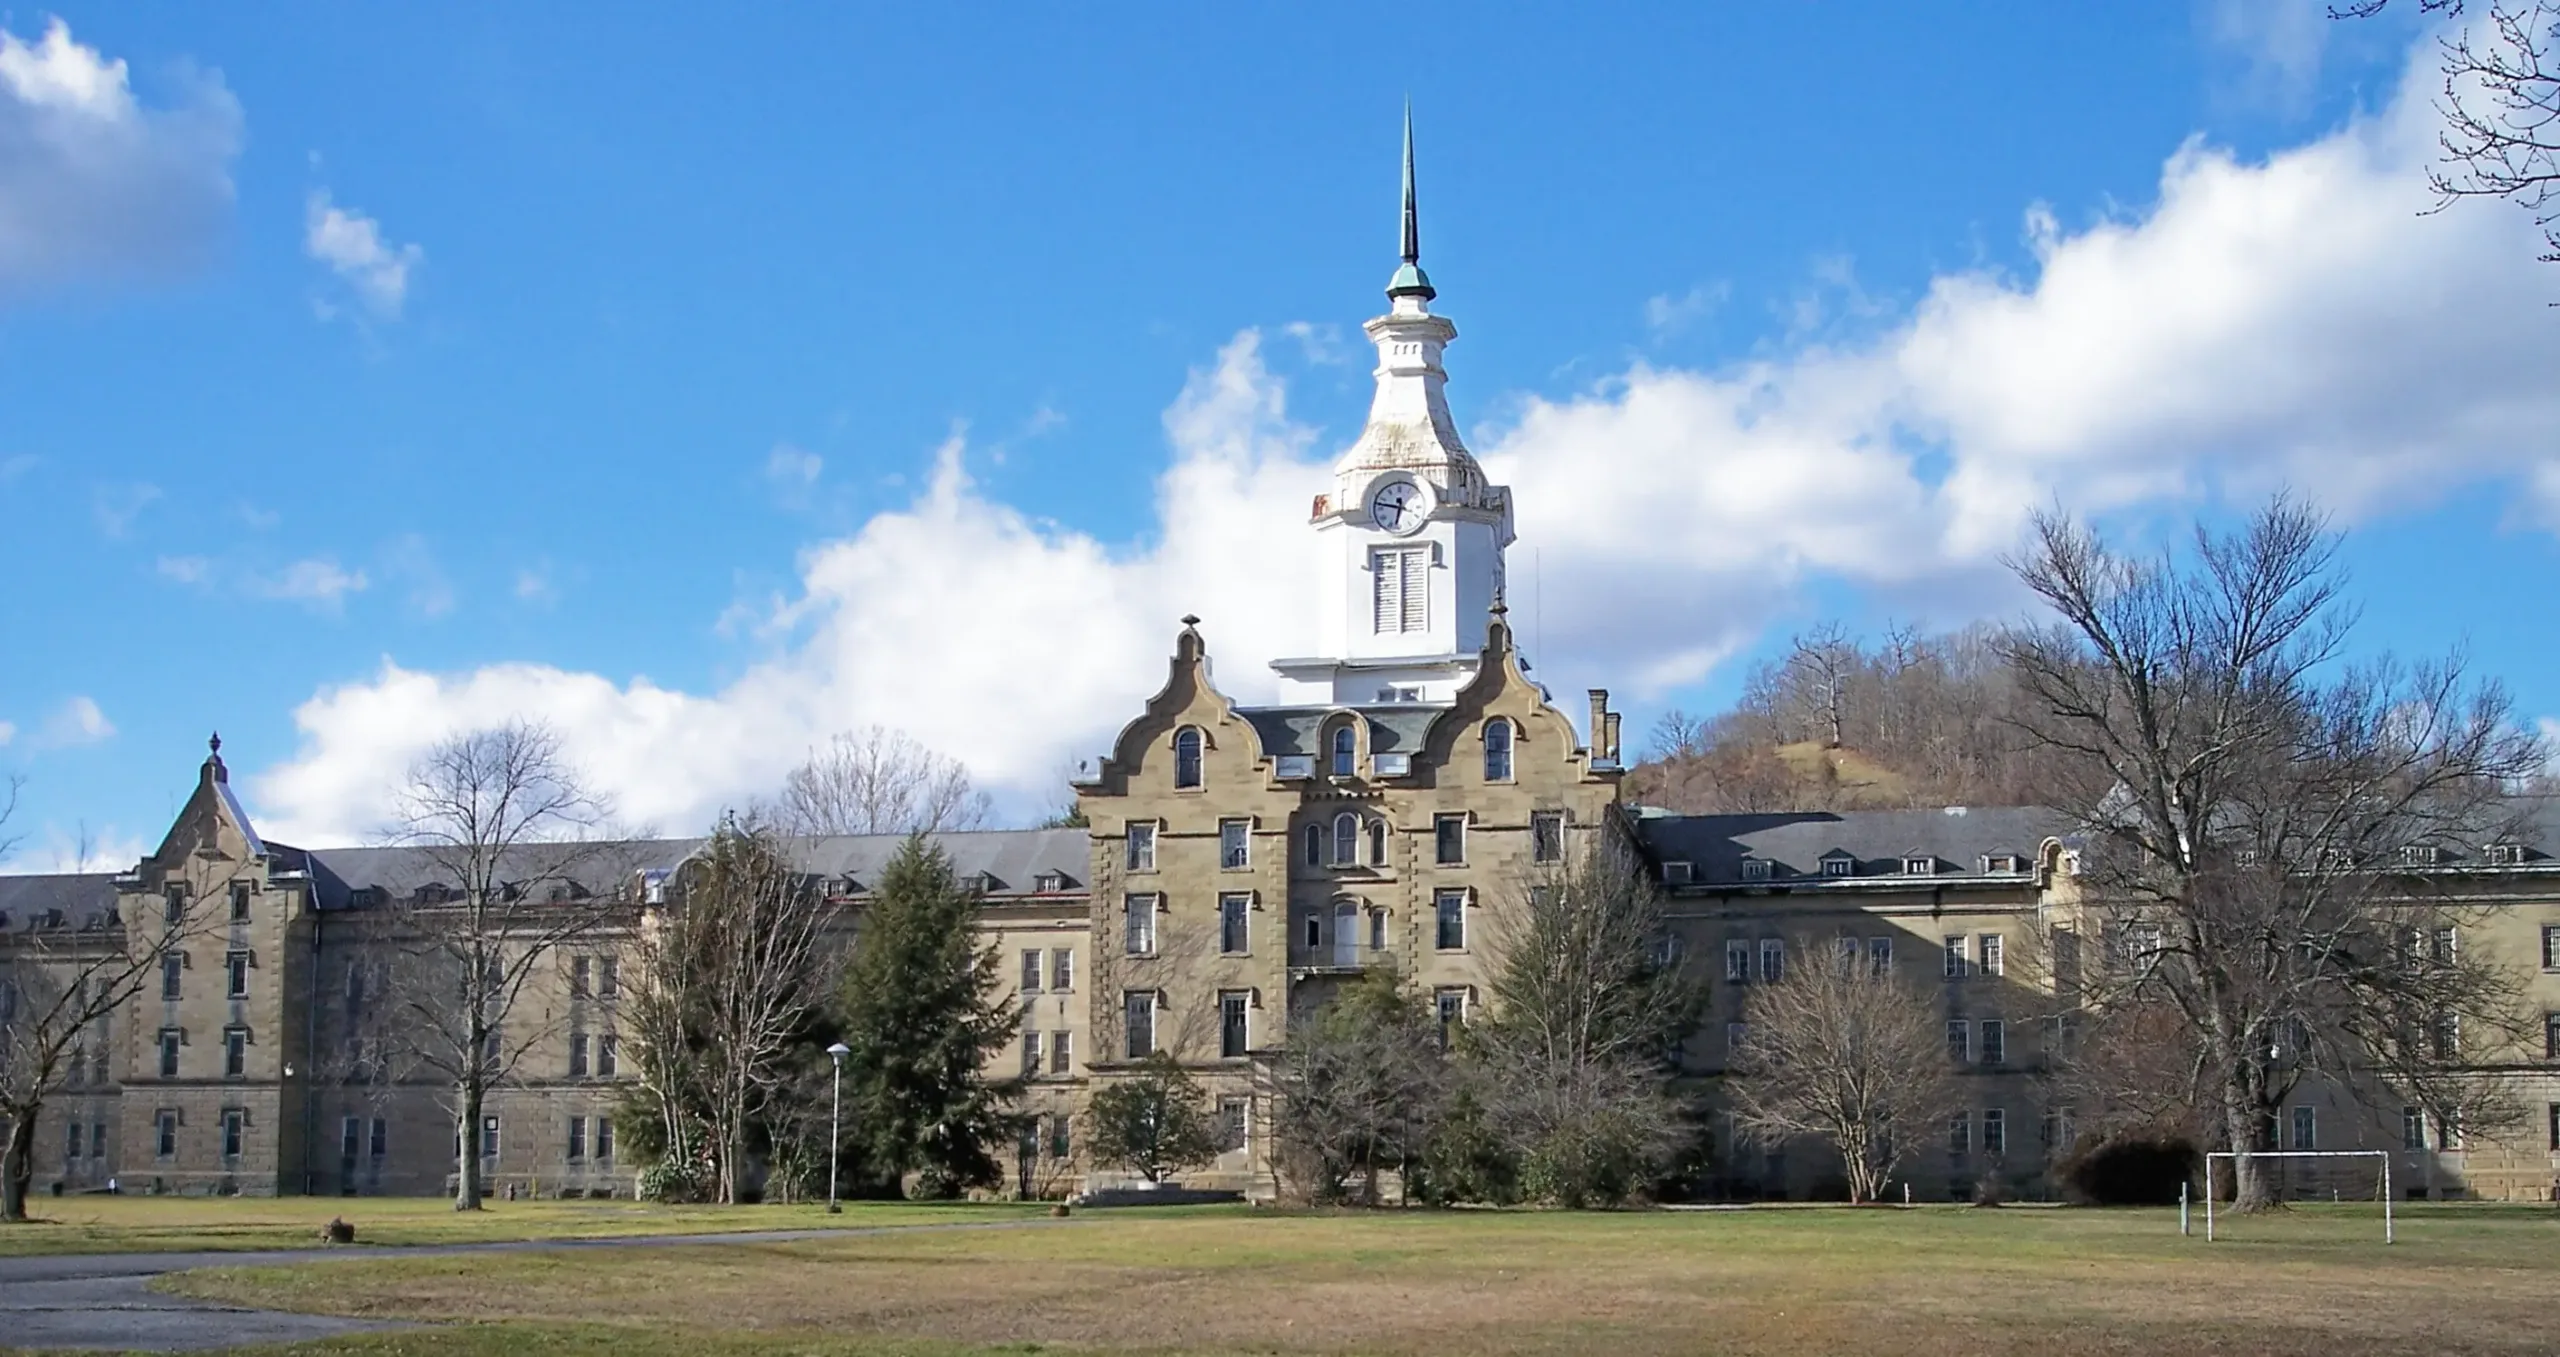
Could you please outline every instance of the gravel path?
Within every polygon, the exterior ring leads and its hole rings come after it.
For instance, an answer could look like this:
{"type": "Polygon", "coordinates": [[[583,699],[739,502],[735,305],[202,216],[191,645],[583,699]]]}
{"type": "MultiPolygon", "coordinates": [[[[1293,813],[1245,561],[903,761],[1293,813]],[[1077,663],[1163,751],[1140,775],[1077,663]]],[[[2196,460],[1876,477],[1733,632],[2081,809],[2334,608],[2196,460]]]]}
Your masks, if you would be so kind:
{"type": "Polygon", "coordinates": [[[1058,1223],[1043,1219],[708,1234],[516,1241],[405,1247],[353,1247],[231,1252],[141,1253],[0,1257],[0,1346],[128,1351],[197,1351],[411,1327],[403,1324],[250,1309],[154,1292],[148,1283],[167,1273],[210,1267],[257,1267],[399,1257],[596,1249],[766,1244],[918,1231],[1020,1228],[1058,1223]]]}

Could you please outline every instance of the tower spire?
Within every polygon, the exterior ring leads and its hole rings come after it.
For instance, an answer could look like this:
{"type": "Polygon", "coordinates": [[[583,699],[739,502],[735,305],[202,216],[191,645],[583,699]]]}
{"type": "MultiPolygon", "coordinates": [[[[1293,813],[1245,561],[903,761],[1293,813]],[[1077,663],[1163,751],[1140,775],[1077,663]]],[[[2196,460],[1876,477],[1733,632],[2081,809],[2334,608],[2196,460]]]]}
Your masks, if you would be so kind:
{"type": "Polygon", "coordinates": [[[1387,293],[1390,300],[1411,296],[1427,302],[1437,295],[1419,264],[1419,233],[1415,178],[1413,131],[1409,100],[1405,108],[1402,174],[1400,252],[1402,262],[1391,280],[1387,293]]]}

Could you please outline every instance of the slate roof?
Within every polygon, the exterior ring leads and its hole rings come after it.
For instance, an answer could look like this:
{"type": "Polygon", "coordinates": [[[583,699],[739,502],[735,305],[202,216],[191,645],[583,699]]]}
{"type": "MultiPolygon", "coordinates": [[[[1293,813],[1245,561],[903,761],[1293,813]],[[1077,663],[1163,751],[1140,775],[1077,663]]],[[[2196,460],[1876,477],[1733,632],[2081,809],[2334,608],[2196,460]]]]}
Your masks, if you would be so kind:
{"type": "Polygon", "coordinates": [[[1935,860],[1935,875],[1979,876],[1984,855],[2015,854],[2031,862],[2040,844],[2049,837],[2072,838],[2072,822],[2059,811],[2038,807],[1951,807],[1900,811],[1746,813],[1686,816],[1637,807],[1635,827],[1644,850],[1655,862],[1686,861],[1692,864],[1692,882],[1702,885],[1744,884],[1740,864],[1747,856],[1772,862],[1770,883],[1835,884],[1842,879],[1822,875],[1821,860],[1836,850],[1847,851],[1859,864],[1852,879],[1886,876],[1909,880],[1903,869],[1906,857],[1925,856],[1935,860]]]}
{"type": "MultiPolygon", "coordinates": [[[[1041,875],[1055,873],[1066,890],[1082,890],[1089,870],[1090,839],[1085,829],[958,831],[933,838],[951,856],[955,873],[964,880],[986,875],[988,894],[999,897],[1034,893],[1041,875]]],[[[356,908],[358,890],[381,890],[382,898],[403,899],[446,876],[431,854],[411,846],[301,850],[313,874],[321,909],[356,908]]],[[[607,891],[635,872],[663,876],[708,842],[702,837],[577,845],[580,861],[572,875],[591,890],[607,891]]],[[[792,855],[804,871],[827,878],[834,890],[848,877],[865,891],[905,839],[903,835],[817,836],[791,841],[792,855]]],[[[526,845],[500,875],[514,879],[548,879],[558,874],[563,845],[526,845]]]]}
{"type": "Polygon", "coordinates": [[[0,930],[23,930],[55,910],[61,910],[66,928],[99,927],[114,911],[116,892],[114,875],[106,873],[0,876],[0,930]]]}
{"type": "MultiPolygon", "coordinates": [[[[1319,747],[1322,725],[1343,707],[1306,707],[1239,708],[1237,713],[1253,725],[1267,755],[1274,757],[1286,755],[1319,756],[1326,752],[1319,747]]],[[[1451,708],[1445,705],[1395,704],[1351,707],[1368,725],[1369,748],[1372,753],[1419,753],[1434,721],[1451,708]]]]}

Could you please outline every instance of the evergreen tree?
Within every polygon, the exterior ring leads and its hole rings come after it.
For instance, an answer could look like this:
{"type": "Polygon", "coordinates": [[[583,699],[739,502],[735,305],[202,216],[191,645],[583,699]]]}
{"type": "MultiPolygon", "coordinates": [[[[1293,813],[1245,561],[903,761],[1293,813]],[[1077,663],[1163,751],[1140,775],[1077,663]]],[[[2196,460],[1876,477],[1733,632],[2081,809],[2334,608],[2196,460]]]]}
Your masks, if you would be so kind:
{"type": "Polygon", "coordinates": [[[862,921],[842,992],[847,1138],[871,1170],[893,1184],[915,1172],[918,1196],[945,1196],[1001,1181],[1001,1166],[989,1147],[1009,1142],[1015,1120],[1005,1107],[1017,1090],[982,1078],[984,1061],[1013,1043],[1020,1014],[1006,1001],[997,951],[976,946],[973,931],[978,895],[957,882],[948,855],[920,834],[910,837],[889,861],[862,921]]]}

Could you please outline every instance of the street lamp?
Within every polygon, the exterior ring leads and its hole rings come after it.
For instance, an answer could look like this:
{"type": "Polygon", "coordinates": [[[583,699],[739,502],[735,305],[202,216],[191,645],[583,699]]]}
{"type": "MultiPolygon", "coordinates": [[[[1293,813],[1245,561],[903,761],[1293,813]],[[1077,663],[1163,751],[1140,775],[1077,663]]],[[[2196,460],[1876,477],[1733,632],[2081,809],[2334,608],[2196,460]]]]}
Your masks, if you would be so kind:
{"type": "Polygon", "coordinates": [[[844,1061],[851,1049],[840,1041],[826,1048],[834,1066],[829,1169],[829,1192],[827,1210],[830,1214],[841,1213],[838,1191],[838,1175],[841,1151],[841,1078],[844,1061]]]}

